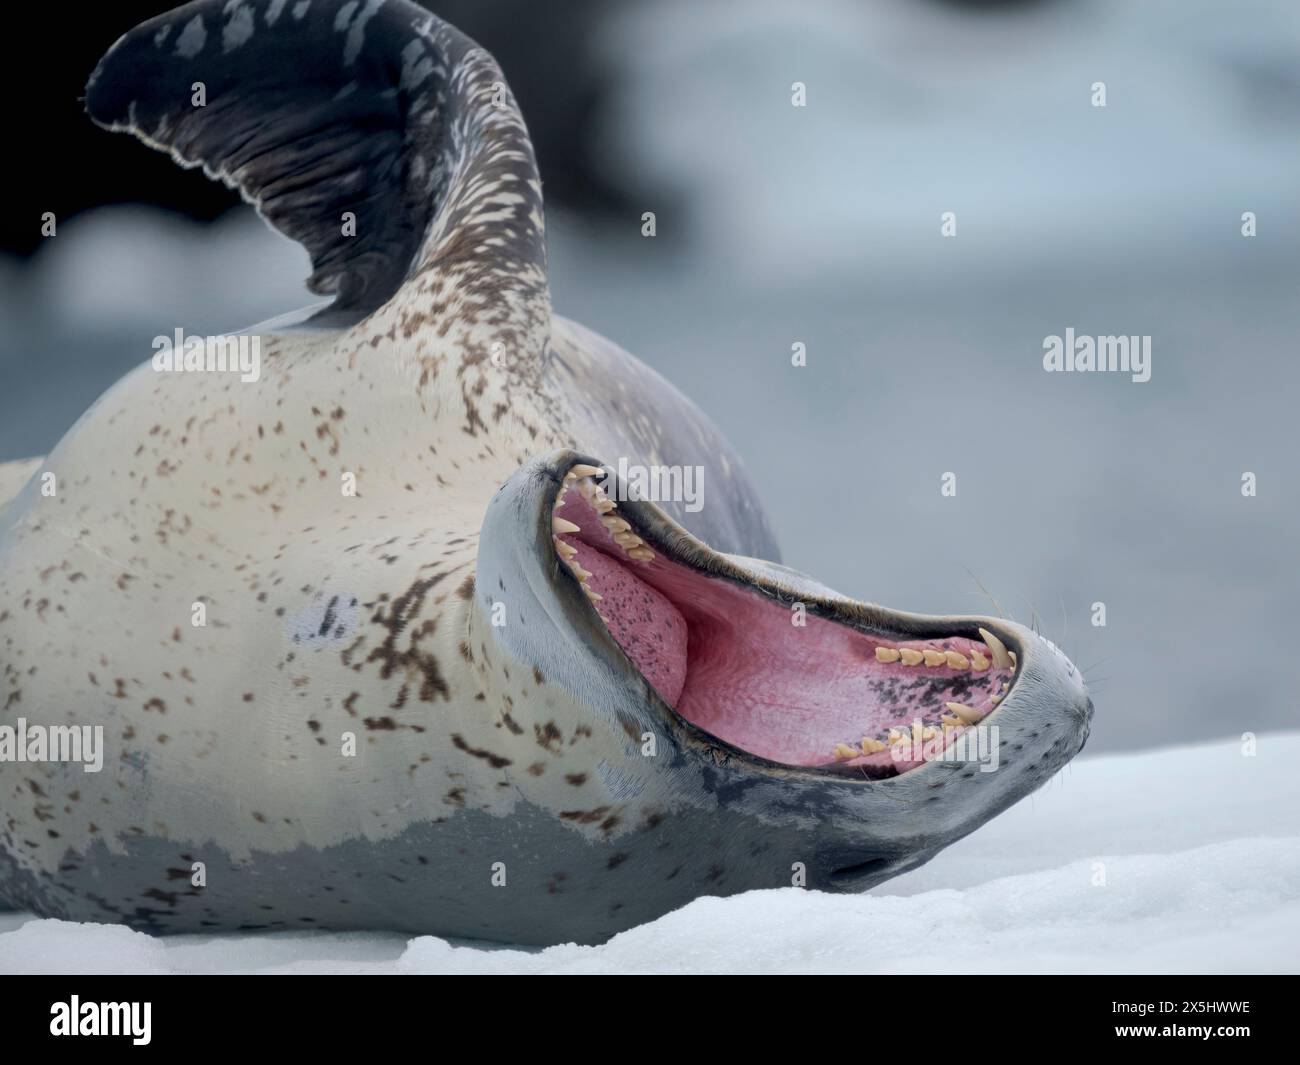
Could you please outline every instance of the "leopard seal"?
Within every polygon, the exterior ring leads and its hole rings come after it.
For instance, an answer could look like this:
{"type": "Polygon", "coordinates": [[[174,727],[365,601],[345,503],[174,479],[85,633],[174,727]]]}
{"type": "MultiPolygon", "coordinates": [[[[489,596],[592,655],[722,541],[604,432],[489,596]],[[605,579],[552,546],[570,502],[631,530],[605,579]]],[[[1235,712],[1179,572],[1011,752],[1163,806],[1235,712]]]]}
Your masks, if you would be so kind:
{"type": "Polygon", "coordinates": [[[272,226],[304,245],[313,260],[309,287],[329,303],[239,334],[259,352],[255,380],[201,351],[188,373],[154,356],[107,391],[44,459],[8,470],[0,537],[0,901],[64,920],[119,922],[154,933],[252,929],[385,929],[522,943],[595,942],[700,897],[782,885],[857,892],[922,863],[1043,783],[1084,745],[1093,708],[1079,674],[1057,648],[1024,627],[998,618],[921,616],[857,602],[785,567],[741,460],[697,407],[629,354],[550,309],[541,186],[523,118],[493,58],[447,24],[405,0],[200,0],[137,26],[107,52],[86,87],[88,114],[238,188],[272,226]],[[102,729],[103,771],[20,746],[60,729],[102,729]],[[631,470],[701,470],[704,505],[637,493],[631,470]],[[978,734],[983,760],[939,757],[978,734]]]}

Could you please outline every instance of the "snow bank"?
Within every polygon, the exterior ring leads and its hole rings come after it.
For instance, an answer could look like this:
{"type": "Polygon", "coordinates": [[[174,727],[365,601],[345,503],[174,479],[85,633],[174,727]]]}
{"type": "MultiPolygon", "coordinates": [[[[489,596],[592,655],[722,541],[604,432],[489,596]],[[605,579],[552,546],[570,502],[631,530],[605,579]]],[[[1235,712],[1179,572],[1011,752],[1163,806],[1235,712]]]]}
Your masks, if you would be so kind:
{"type": "Polygon", "coordinates": [[[923,868],[858,897],[789,889],[757,891],[727,899],[705,898],[597,947],[562,946],[539,951],[456,944],[438,938],[372,934],[290,933],[156,938],[119,927],[0,915],[0,973],[416,973],[843,972],[1300,972],[1300,825],[1294,813],[1294,765],[1300,757],[1300,733],[1262,735],[1255,756],[1245,756],[1236,740],[1079,761],[1039,792],[923,868]]]}

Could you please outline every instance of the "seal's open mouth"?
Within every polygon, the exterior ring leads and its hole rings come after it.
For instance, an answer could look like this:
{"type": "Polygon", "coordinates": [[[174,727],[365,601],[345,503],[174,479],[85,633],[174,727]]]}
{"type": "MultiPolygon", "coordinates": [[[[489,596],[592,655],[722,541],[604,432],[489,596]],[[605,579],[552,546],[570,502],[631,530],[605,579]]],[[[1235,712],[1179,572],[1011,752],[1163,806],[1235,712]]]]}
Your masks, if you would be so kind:
{"type": "Polygon", "coordinates": [[[1015,652],[986,628],[950,635],[859,628],[814,614],[813,608],[778,598],[769,588],[705,572],[636,520],[632,505],[620,510],[594,479],[605,475],[598,467],[580,464],[571,467],[556,498],[553,525],[555,552],[589,597],[611,635],[635,667],[680,717],[715,737],[754,756],[790,766],[851,768],[872,777],[893,775],[918,766],[992,711],[1009,690],[1017,665],[1015,652]]]}

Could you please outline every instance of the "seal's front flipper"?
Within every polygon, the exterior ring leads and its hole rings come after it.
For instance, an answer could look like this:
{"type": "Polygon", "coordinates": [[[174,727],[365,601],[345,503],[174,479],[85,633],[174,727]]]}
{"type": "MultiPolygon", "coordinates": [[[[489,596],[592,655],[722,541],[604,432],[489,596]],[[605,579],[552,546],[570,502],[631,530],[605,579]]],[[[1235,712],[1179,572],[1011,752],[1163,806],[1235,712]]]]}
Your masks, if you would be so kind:
{"type": "Polygon", "coordinates": [[[86,108],[96,124],[125,131],[240,190],[272,226],[305,246],[312,258],[311,292],[336,296],[330,312],[370,312],[426,271],[436,270],[466,297],[488,302],[518,330],[545,332],[549,325],[541,194],[532,148],[520,113],[493,58],[458,31],[407,0],[199,0],[141,24],[118,41],[102,59],[86,87],[86,108]]]}

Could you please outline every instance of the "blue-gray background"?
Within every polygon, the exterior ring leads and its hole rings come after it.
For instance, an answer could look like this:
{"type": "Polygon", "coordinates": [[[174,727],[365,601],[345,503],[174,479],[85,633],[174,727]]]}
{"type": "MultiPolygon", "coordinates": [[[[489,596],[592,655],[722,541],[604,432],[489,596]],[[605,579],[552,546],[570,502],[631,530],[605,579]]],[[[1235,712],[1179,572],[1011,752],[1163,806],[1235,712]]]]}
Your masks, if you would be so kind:
{"type": "MultiPolygon", "coordinates": [[[[707,3],[642,0],[582,9],[583,62],[599,72],[600,92],[582,94],[586,186],[554,178],[572,149],[549,134],[538,144],[548,185],[552,285],[556,309],[617,340],[673,380],[720,424],[746,458],[790,563],[850,595],[922,612],[1003,612],[1037,624],[1084,668],[1097,689],[1092,749],[1138,748],[1298,725],[1292,616],[1297,598],[1297,339],[1300,335],[1300,7],[1290,0],[1094,0],[968,5],[921,0],[707,3]],[[1081,334],[1151,334],[1153,379],[1043,373],[1042,339],[1072,326],[1081,334]],[[640,237],[641,212],[657,212],[658,237],[640,237]],[[957,473],[957,498],[940,497],[940,476],[957,473]],[[792,82],[807,84],[807,107],[790,106],[792,82]],[[807,344],[808,366],[789,365],[793,342],[807,344]],[[957,236],[940,236],[942,212],[957,214],[957,236]],[[1258,497],[1242,498],[1244,471],[1258,475],[1258,497]],[[1241,236],[1242,212],[1257,214],[1258,236],[1241,236]],[[1091,106],[1091,84],[1105,82],[1107,107],[1091,106]],[[1090,625],[1097,601],[1106,603],[1107,626],[1090,625]],[[587,211],[596,186],[616,191],[587,211]]],[[[104,387],[146,356],[157,332],[236,329],[305,303],[306,256],[239,207],[208,224],[153,207],[120,203],[74,214],[30,255],[0,258],[0,461],[45,452],[104,387]]],[[[482,4],[469,31],[485,41],[508,32],[513,5],[482,4]]],[[[43,208],[39,190],[10,207],[33,219],[43,208]]],[[[564,115],[535,117],[521,92],[531,125],[564,128],[564,115]]]]}

